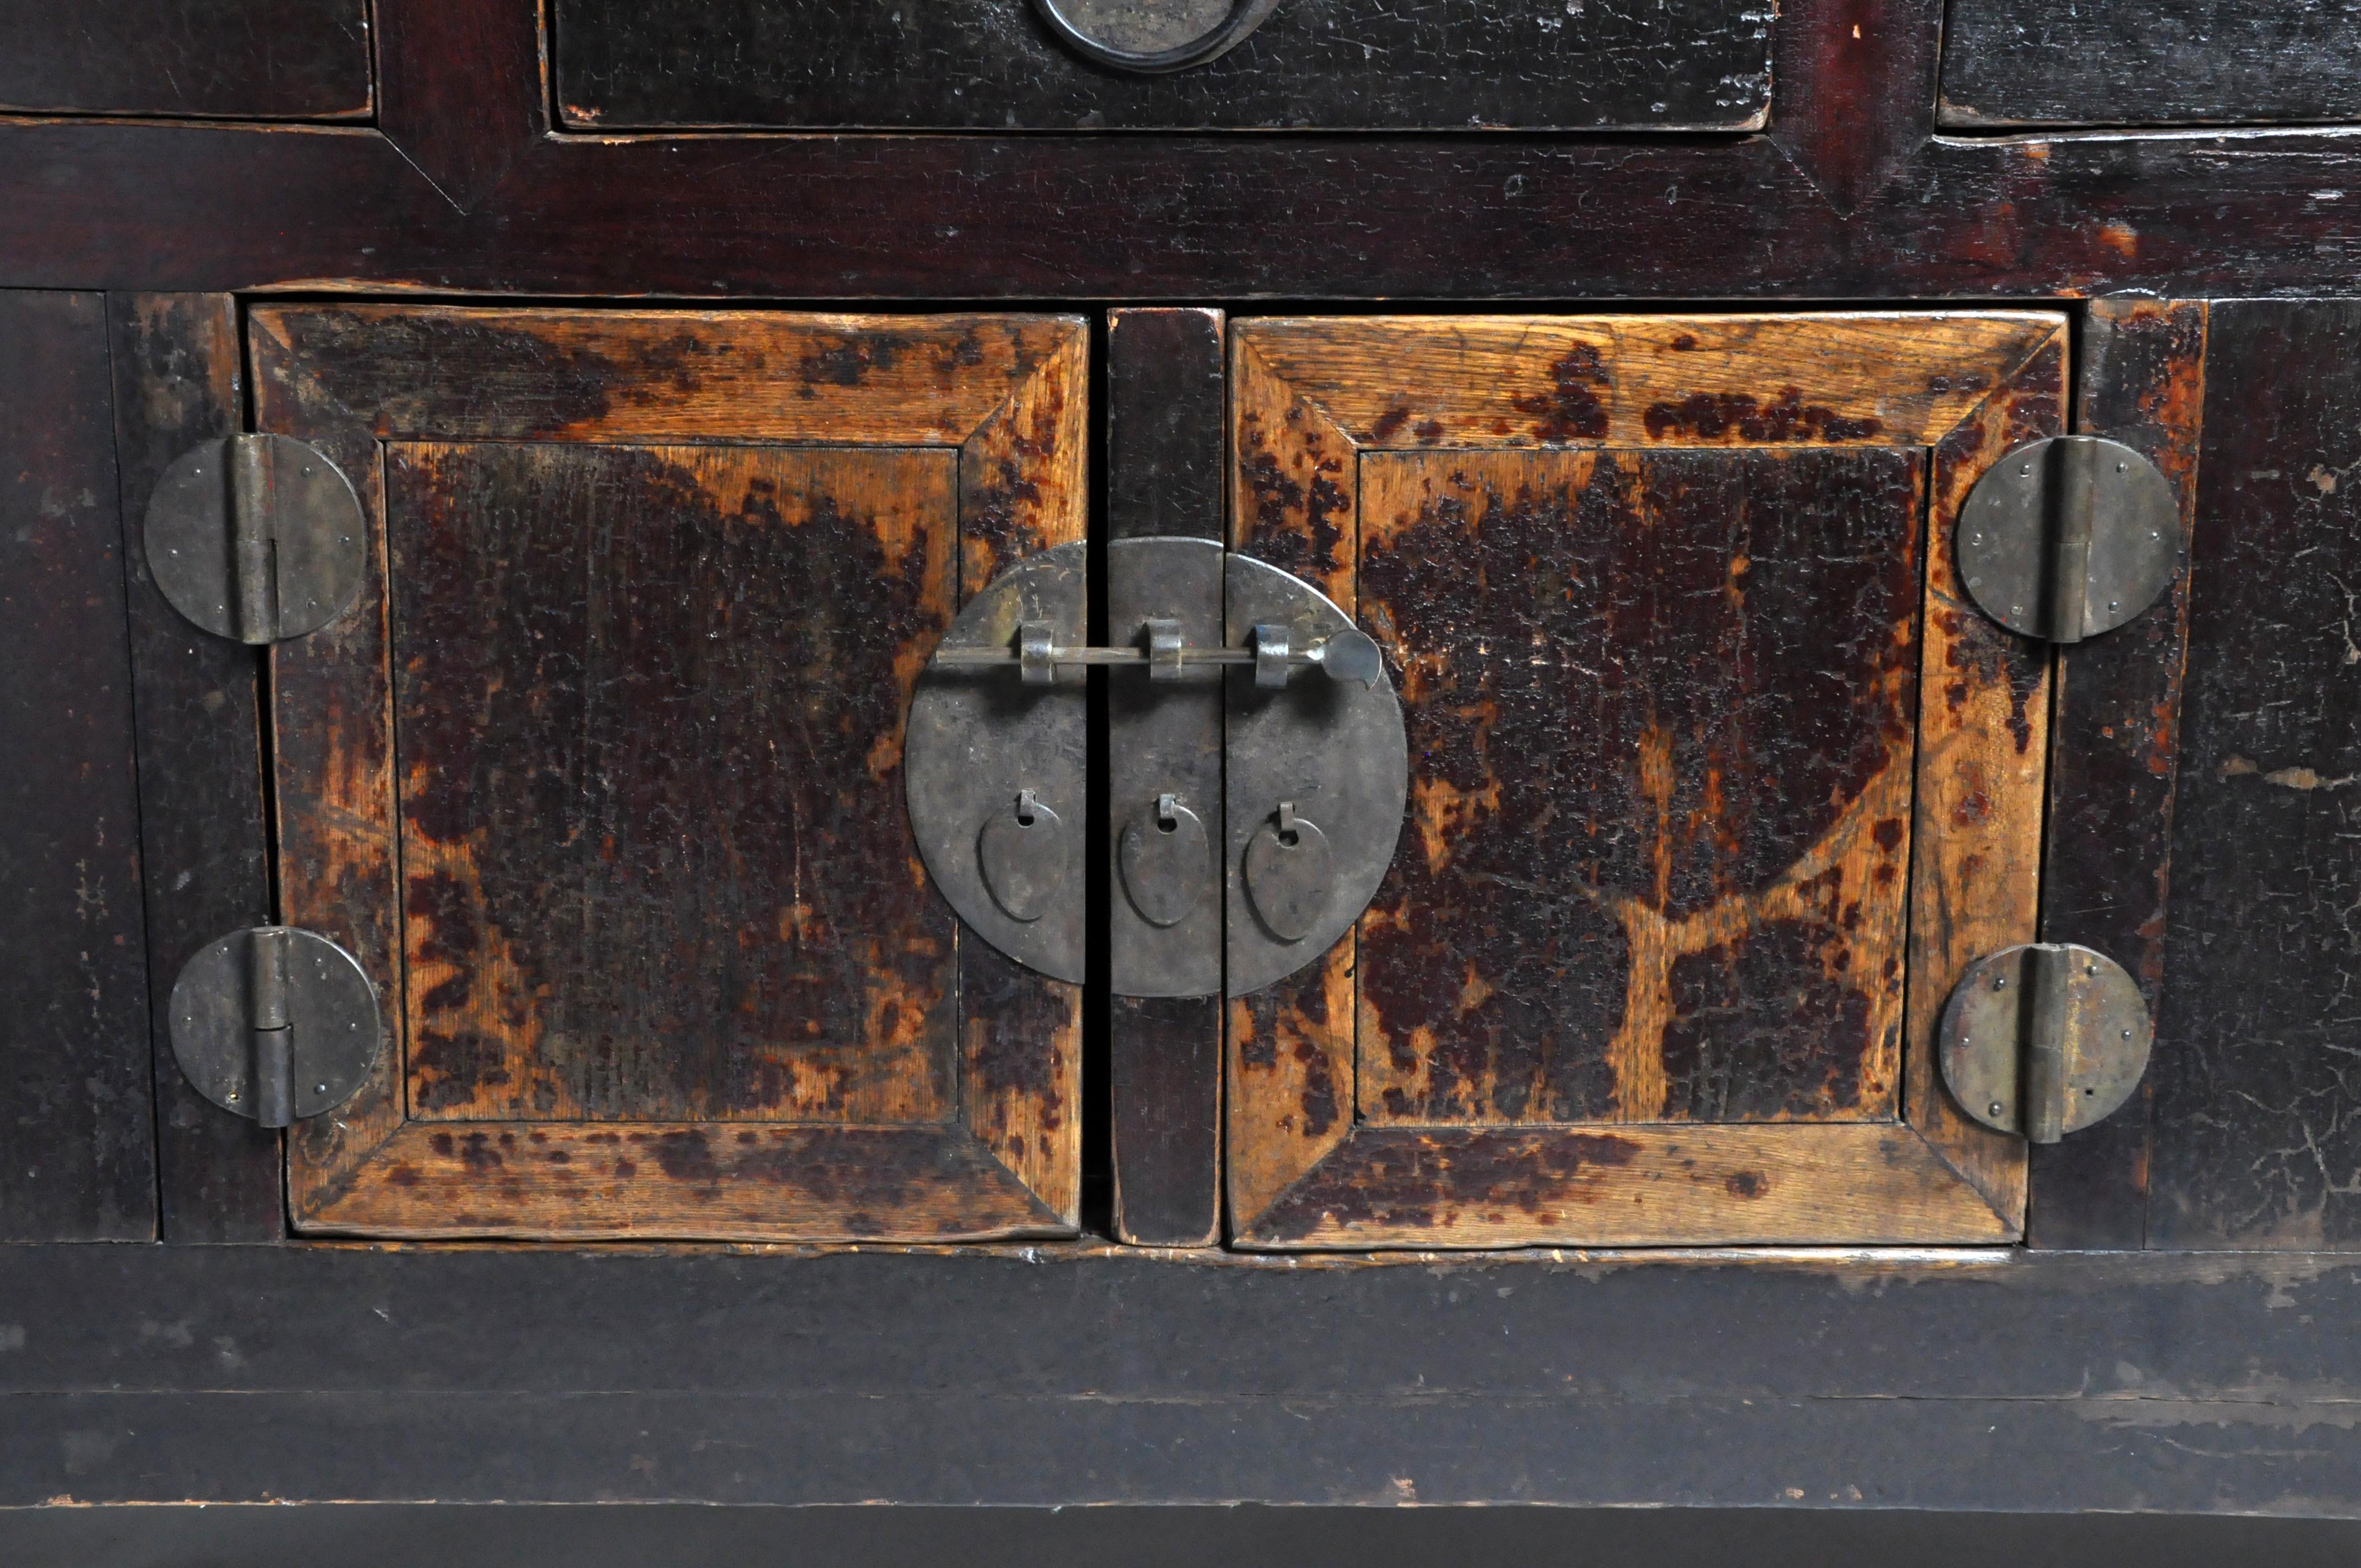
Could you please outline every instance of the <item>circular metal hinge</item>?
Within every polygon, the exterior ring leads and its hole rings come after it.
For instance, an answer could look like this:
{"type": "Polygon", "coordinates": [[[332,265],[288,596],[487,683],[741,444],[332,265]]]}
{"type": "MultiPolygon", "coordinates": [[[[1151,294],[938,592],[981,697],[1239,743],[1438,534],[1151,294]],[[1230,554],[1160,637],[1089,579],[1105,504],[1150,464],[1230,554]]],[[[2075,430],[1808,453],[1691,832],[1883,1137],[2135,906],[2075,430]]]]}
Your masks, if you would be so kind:
{"type": "Polygon", "coordinates": [[[356,601],[364,577],[366,525],[360,502],[350,481],[324,454],[284,435],[233,435],[203,443],[176,460],[162,476],[148,507],[144,532],[148,566],[159,588],[178,611],[204,630],[252,644],[265,644],[301,636],[331,623],[356,601]]]}
{"type": "Polygon", "coordinates": [[[1115,5],[1104,0],[1090,5],[1071,0],[1034,0],[1036,10],[1060,41],[1078,54],[1102,66],[1136,74],[1163,74],[1206,64],[1232,49],[1262,24],[1277,5],[1279,0],[1237,0],[1224,19],[1194,38],[1165,48],[1147,49],[1126,49],[1091,36],[1068,13],[1087,10],[1111,15],[1110,19],[1147,30],[1163,19],[1158,13],[1173,7],[1140,4],[1138,0],[1115,5]]]}
{"type": "Polygon", "coordinates": [[[207,1099],[225,1110],[274,1127],[320,1114],[347,1101],[368,1080],[376,1063],[382,1036],[375,990],[356,959],[334,941],[309,931],[281,926],[235,931],[197,953],[181,968],[170,1001],[170,1038],[183,1076],[207,1099]]]}
{"type": "Polygon", "coordinates": [[[1951,993],[1938,1025],[1938,1057],[1945,1083],[1963,1112],[1984,1125],[2045,1144],[2099,1122],[2122,1105],[2136,1090],[2149,1058],[2154,1030],[2137,983],[2119,964],[2092,948],[2072,944],[2026,944],[2000,950],[1971,964],[1951,993]]]}
{"type": "Polygon", "coordinates": [[[1960,512],[1956,533],[1957,573],[1971,597],[1990,618],[2022,634],[2069,643],[2119,628],[2155,603],[2175,578],[2184,556],[2185,536],[2178,497],[2170,482],[2144,455],[2120,443],[2091,436],[2061,436],[2037,441],[2013,450],[1978,479],[1960,512]]]}

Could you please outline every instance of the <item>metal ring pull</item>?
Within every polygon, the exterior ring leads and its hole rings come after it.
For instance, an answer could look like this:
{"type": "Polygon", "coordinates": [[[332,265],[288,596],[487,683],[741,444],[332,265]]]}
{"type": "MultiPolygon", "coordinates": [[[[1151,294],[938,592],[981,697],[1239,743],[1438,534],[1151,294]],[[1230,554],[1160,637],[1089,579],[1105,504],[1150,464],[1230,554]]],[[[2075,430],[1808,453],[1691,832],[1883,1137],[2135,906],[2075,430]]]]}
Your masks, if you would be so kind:
{"type": "Polygon", "coordinates": [[[1210,62],[1233,49],[1261,25],[1275,8],[1279,0],[1238,0],[1229,16],[1219,26],[1190,42],[1158,50],[1136,51],[1111,47],[1084,35],[1060,12],[1057,0],[1035,0],[1035,7],[1053,33],[1067,46],[1092,61],[1109,68],[1138,74],[1161,74],[1185,70],[1210,62]]]}

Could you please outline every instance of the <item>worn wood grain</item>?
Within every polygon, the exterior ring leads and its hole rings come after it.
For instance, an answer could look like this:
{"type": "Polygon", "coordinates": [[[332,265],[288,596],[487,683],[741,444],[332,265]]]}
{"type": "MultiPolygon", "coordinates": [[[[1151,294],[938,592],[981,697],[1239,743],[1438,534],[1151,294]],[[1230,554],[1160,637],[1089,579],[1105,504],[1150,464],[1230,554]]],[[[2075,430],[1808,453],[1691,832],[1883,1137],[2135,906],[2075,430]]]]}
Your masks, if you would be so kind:
{"type": "Polygon", "coordinates": [[[1839,214],[1850,217],[1908,170],[1932,133],[1941,5],[1923,0],[1785,0],[1774,33],[1774,75],[1778,85],[1767,136],[1839,214]]]}
{"type": "Polygon", "coordinates": [[[357,1098],[294,1136],[290,1175],[301,1228],[373,1234],[598,1235],[784,1236],[1053,1234],[1076,1223],[1079,992],[975,954],[921,882],[900,811],[899,728],[909,683],[954,604],[961,566],[1080,537],[1086,333],[1071,318],[798,318],[642,313],[620,323],[579,313],[373,312],[321,305],[255,313],[258,423],[316,440],[365,483],[377,571],[356,614],[278,654],[276,682],[285,901],[341,930],[405,1013],[410,1036],[357,1098]],[[635,1197],[603,1197],[547,1159],[530,1180],[435,1155],[434,1133],[489,1114],[514,1135],[587,1140],[596,1120],[671,1124],[719,1150],[747,1121],[789,1119],[791,1152],[673,1176],[630,1160],[635,1197]],[[780,725],[801,724],[806,755],[770,758],[780,725]],[[872,375],[898,376],[914,406],[897,414],[872,375]],[[773,353],[801,369],[764,379],[773,353]]]}
{"type": "MultiPolygon", "coordinates": [[[[1760,125],[1769,98],[1771,8],[1740,0],[1598,1],[1569,10],[1555,0],[1456,0],[1406,9],[1373,0],[1306,0],[1280,8],[1236,49],[1210,64],[1166,75],[1128,75],[1091,65],[1060,43],[1028,7],[976,0],[889,11],[813,3],[763,5],[742,0],[560,0],[555,9],[559,113],[569,128],[609,131],[689,126],[1005,130],[1224,128],[1744,130],[1760,125]]],[[[1093,8],[1082,3],[1068,12],[1088,27],[1093,8]]]]}
{"type": "Polygon", "coordinates": [[[53,113],[322,120],[367,119],[372,109],[368,0],[74,0],[71,5],[14,0],[0,8],[0,109],[53,113]]]}
{"type": "Polygon", "coordinates": [[[11,1240],[145,1240],[155,1234],[156,1201],[148,1003],[131,687],[104,298],[94,293],[0,292],[0,665],[9,672],[0,697],[0,1237],[11,1240]]]}
{"type": "Polygon", "coordinates": [[[830,1252],[616,1247],[10,1248],[0,1252],[0,1291],[26,1343],[0,1361],[7,1405],[0,1502],[489,1498],[798,1503],[1374,1502],[1516,1502],[2361,1515],[2351,1414],[2361,1308],[2350,1264],[2317,1255],[2198,1256],[1948,1252],[1855,1255],[1398,1254],[1370,1260],[1159,1253],[1052,1244],[1020,1249],[830,1252]]]}
{"type": "MultiPolygon", "coordinates": [[[[14,221],[0,231],[0,276],[19,286],[216,290],[281,286],[778,300],[1458,300],[2059,298],[2139,289],[2178,295],[2345,288],[2361,250],[2343,195],[2361,181],[2361,145],[2343,132],[1919,140],[1903,172],[1848,216],[1768,137],[1623,139],[1324,137],[547,137],[532,143],[489,200],[463,214],[383,137],[341,130],[0,123],[0,182],[14,221]]],[[[1940,6],[1908,0],[1913,27],[1935,27],[1940,6]]]]}
{"type": "Polygon", "coordinates": [[[1948,126],[2240,125],[2330,122],[2361,117],[2361,6],[2351,0],[2282,0],[2264,5],[2235,0],[2100,0],[2060,5],[2025,0],[1956,0],[1948,12],[1942,72],[1941,122],[1948,126]]]}
{"type": "MultiPolygon", "coordinates": [[[[1078,353],[1075,317],[957,314],[884,318],[798,313],[341,304],[257,307],[249,316],[258,374],[295,405],[364,411],[368,433],[379,439],[638,441],[653,439],[960,446],[1006,404],[1013,433],[997,440],[1050,442],[1084,424],[1085,406],[1069,392],[1078,353]]],[[[1080,458],[1058,449],[1060,474],[1077,471],[1080,458]]]]}
{"type": "Polygon", "coordinates": [[[2023,1211],[2021,1145],[1978,1142],[1936,1101],[1917,1008],[1933,981],[1905,974],[1904,931],[1929,964],[2013,920],[2029,929],[2038,874],[2043,706],[2039,663],[2020,692],[2004,650],[1920,607],[1920,562],[1942,548],[1965,481],[2004,446],[2061,418],[2065,323],[2055,313],[1990,316],[1470,318],[1242,321],[1234,327],[1234,535],[1240,547],[1317,576],[1389,648],[1411,727],[1412,805],[1389,883],[1324,967],[1230,1008],[1230,1191],[1235,1233],[1252,1245],[1379,1245],[1386,1235],[1580,1238],[1591,1225],[1658,1242],[1795,1225],[1818,1191],[1831,1240],[1853,1234],[1841,1177],[1785,1190],[1788,1215],[1767,1217],[1746,1170],[1699,1189],[1692,1153],[1611,1139],[1631,1127],[1689,1120],[1717,1137],[1760,1120],[1868,1161],[1849,1124],[1908,1146],[1916,1193],[1885,1222],[1912,1234],[2015,1235],[2023,1211]],[[1588,1138],[1620,1151],[1620,1190],[1687,1201],[1608,1221],[1579,1195],[1601,1180],[1588,1138]],[[1506,1169],[1516,1201],[1469,1195],[1506,1169]],[[1933,697],[1918,685],[1920,661],[1947,676],[1933,697]],[[1387,1190],[1383,1205],[1351,1201],[1356,1182],[1387,1190]]]}
{"type": "Polygon", "coordinates": [[[1923,468],[1915,449],[1629,453],[1365,454],[1360,519],[1360,615],[1398,663],[1414,763],[1403,846],[1359,928],[1358,1113],[1368,1123],[1461,1124],[1865,1119],[1894,1114],[1911,774],[1923,468]]]}
{"type": "Polygon", "coordinates": [[[456,211],[471,211],[488,196],[534,139],[547,133],[549,100],[544,68],[544,15],[534,4],[487,3],[483,0],[400,0],[375,12],[380,99],[378,127],[456,211]]]}
{"type": "Polygon", "coordinates": [[[901,808],[900,725],[920,668],[951,620],[957,462],[948,451],[401,444],[385,459],[394,602],[395,728],[400,757],[410,1114],[420,1120],[936,1122],[952,1112],[956,998],[952,918],[913,854],[901,808]]]}
{"type": "Polygon", "coordinates": [[[2361,307],[2349,301],[2215,302],[2209,313],[2202,457],[2190,584],[2189,653],[2158,1039],[2149,1073],[2154,1087],[2149,1245],[2352,1249],[2361,1238],[2361,1119],[2352,1060],[2354,975],[2361,970],[2361,661],[2354,637],[2361,559],[2361,307]]]}
{"type": "Polygon", "coordinates": [[[108,299],[116,449],[137,741],[140,851],[143,864],[157,1127],[159,1230],[172,1242],[261,1241],[284,1235],[280,1135],[211,1104],[181,1074],[170,1043],[169,997],[182,963],[224,934],[272,917],[258,710],[261,658],[255,649],[200,631],[170,607],[154,584],[141,543],[146,510],[160,474],[193,444],[242,428],[245,381],[235,302],[227,296],[119,295],[108,299]]]}
{"type": "Polygon", "coordinates": [[[1975,608],[1957,577],[1954,541],[1960,509],[1977,479],[2011,447],[2064,430],[2069,345],[2064,323],[2054,317],[2037,352],[2012,368],[1989,399],[1935,444],[1927,520],[1927,581],[1922,643],[1905,1054],[1905,1113],[1937,1150],[2015,1224],[2025,1206],[2025,1143],[1967,1119],[1941,1087],[1933,1040],[1942,1007],[1965,966],[1991,951],[2037,938],[2052,662],[2047,646],[2007,632],[1975,608]]]}
{"type": "MultiPolygon", "coordinates": [[[[2044,940],[2081,942],[2116,958],[2136,977],[2152,1015],[2162,997],[2189,590],[2185,570],[2155,606],[2114,633],[2061,650],[2058,666],[2041,917],[2044,940]]],[[[2204,396],[2205,302],[2125,299],[2092,302],[2080,339],[2076,428],[2131,444],[2155,461],[2179,494],[2185,521],[2194,521],[2204,396]]],[[[2029,1149],[2028,1241],[2038,1246],[2139,1247],[2146,1237],[2152,1078],[2116,1113],[2058,1144],[2029,1149]]]]}
{"type": "MultiPolygon", "coordinates": [[[[1114,1234],[1137,1245],[1203,1247],[1221,1240],[1221,998],[1202,997],[1110,997],[1107,1014],[1108,1139],[1114,1234]]],[[[1223,312],[1197,308],[1118,310],[1107,313],[1105,387],[1106,530],[1114,539],[1159,537],[1223,540],[1227,370],[1223,312]]],[[[1109,690],[1105,713],[1108,792],[1127,813],[1135,797],[1180,782],[1173,764],[1185,764],[1195,798],[1220,800],[1222,723],[1218,688],[1182,699],[1170,687],[1142,704],[1135,693],[1109,690]]],[[[1137,636],[1128,577],[1111,574],[1106,598],[1111,637],[1137,636]]],[[[1127,918],[1122,906],[1111,905],[1110,942],[1119,941],[1114,923],[1127,918]]],[[[1119,833],[1125,821],[1112,819],[1106,832],[1119,833]]]]}

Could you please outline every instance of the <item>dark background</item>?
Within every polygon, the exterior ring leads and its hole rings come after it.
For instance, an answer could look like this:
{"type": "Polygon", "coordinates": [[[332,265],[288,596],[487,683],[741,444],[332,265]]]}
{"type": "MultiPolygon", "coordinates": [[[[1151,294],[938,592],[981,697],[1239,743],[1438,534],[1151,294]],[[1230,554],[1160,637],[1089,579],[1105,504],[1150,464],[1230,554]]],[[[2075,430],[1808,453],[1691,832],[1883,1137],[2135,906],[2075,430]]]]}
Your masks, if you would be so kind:
{"type": "Polygon", "coordinates": [[[2040,1568],[2136,1563],[2145,1568],[2267,1563],[2273,1568],[2361,1563],[2361,1523],[2308,1519],[1744,1510],[1600,1510],[1532,1508],[1111,1508],[1040,1510],[998,1508],[731,1508],[689,1506],[555,1507],[328,1506],[0,1509],[0,1562],[11,1568],[425,1568],[660,1565],[664,1568],[759,1568],[792,1563],[1125,1568],[1192,1564],[1380,1567],[1516,1563],[1520,1567],[1714,1563],[1783,1568],[1859,1563],[1902,1568],[2040,1568]]]}

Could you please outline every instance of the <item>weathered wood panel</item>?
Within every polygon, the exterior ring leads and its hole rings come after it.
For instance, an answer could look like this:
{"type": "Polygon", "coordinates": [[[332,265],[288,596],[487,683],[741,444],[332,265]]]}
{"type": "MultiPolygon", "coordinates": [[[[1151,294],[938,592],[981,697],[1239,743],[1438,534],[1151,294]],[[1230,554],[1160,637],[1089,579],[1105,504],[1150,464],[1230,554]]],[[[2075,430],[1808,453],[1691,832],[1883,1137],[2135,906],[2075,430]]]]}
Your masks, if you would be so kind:
{"type": "MultiPolygon", "coordinates": [[[[1204,997],[1109,998],[1106,1031],[1112,1222],[1115,1236],[1140,1245],[1202,1247],[1221,1240],[1221,998],[1204,997]]],[[[1123,310],[1108,313],[1105,383],[1108,533],[1114,539],[1150,537],[1223,539],[1226,368],[1224,314],[1218,311],[1189,308],[1123,310]]],[[[1148,716],[1110,694],[1105,718],[1109,776],[1137,774],[1124,764],[1136,748],[1126,726],[1148,716]]],[[[1193,745],[1200,769],[1210,762],[1217,800],[1222,722],[1217,688],[1210,705],[1195,699],[1193,745]]],[[[1150,701],[1170,731],[1176,694],[1168,688],[1150,701]]],[[[1117,623],[1108,630],[1115,639],[1136,635],[1136,628],[1117,623]]]]}
{"type": "Polygon", "coordinates": [[[0,109],[36,112],[274,119],[357,119],[371,111],[371,65],[368,0],[12,0],[0,6],[0,109]]]}
{"type": "Polygon", "coordinates": [[[918,672],[953,613],[957,459],[948,451],[826,452],[738,447],[575,447],[544,444],[390,446],[386,466],[394,599],[395,729],[401,781],[411,1115],[424,1118],[932,1123],[952,1113],[956,997],[953,917],[912,855],[901,799],[901,722],[918,672]]]}
{"type": "Polygon", "coordinates": [[[1323,965],[1229,1011],[1229,1190],[1235,1231],[1251,1245],[1698,1239],[2005,1238],[2023,1214],[2022,1144],[1969,1124],[1935,1085],[1931,1013],[1967,959],[2033,934],[2047,729],[2046,658],[1966,611],[1948,572],[1949,529],[1969,485],[2006,445],[2058,428],[2064,404],[2064,318],[2009,314],[1284,320],[1235,325],[1233,525],[1239,546],[1318,580],[1388,646],[1412,727],[1412,804],[1393,872],[1358,932],[1323,965]]]}
{"type": "MultiPolygon", "coordinates": [[[[1569,8],[1555,0],[1450,0],[1407,9],[1371,0],[1290,0],[1235,49],[1207,65],[1163,75],[1128,75],[1093,65],[1060,44],[1028,5],[981,0],[895,8],[729,0],[560,0],[555,10],[560,117],[573,129],[609,130],[693,126],[1006,129],[1294,128],[1746,130],[1761,125],[1769,101],[1772,8],[1741,0],[1600,0],[1569,8]]],[[[1200,36],[1229,13],[1227,3],[1116,7],[1069,1],[1066,11],[1094,36],[1115,39],[1126,23],[1165,23],[1175,42],[1200,36]]]]}
{"type": "Polygon", "coordinates": [[[1073,318],[888,318],[314,307],[255,312],[258,423],[317,441],[362,481],[377,572],[355,614],[276,655],[284,902],[344,933],[415,1029],[358,1097],[291,1139],[291,1180],[299,1228],[377,1235],[964,1237],[1071,1230],[1079,1178],[1079,990],[998,965],[959,938],[920,880],[900,802],[899,735],[906,692],[967,577],[1082,532],[1088,334],[1073,318]],[[620,1132],[576,1118],[627,1119],[657,1141],[636,1158],[620,1132]],[[792,715],[815,756],[772,758],[792,715]],[[541,934],[536,923],[571,922],[587,947],[541,934]],[[517,1117],[490,1130],[452,1117],[517,1117]],[[397,849],[410,897],[396,905],[397,849]]]}
{"type": "Polygon", "coordinates": [[[2079,0],[2062,5],[2036,0],[1954,0],[1947,14],[1940,123],[1953,126],[2224,125],[2323,122],[2361,118],[2361,4],[2345,0],[2079,0]]]}
{"type": "Polygon", "coordinates": [[[1413,762],[1405,845],[1360,927],[1358,1112],[1369,1123],[1444,1124],[1875,1119],[1894,1115],[1898,1078],[1924,467],[1914,449],[1389,454],[1362,458],[1359,614],[1399,661],[1413,762]]]}
{"type": "Polygon", "coordinates": [[[16,1248],[0,1252],[0,1294],[26,1343],[0,1361],[10,1419],[0,1440],[0,1501],[403,1499],[1073,1505],[1092,1502],[1512,1503],[2197,1512],[2361,1516],[2361,1437],[2348,1419],[2361,1377],[2361,1291],[2351,1267],[2320,1256],[2196,1257],[1960,1253],[1805,1257],[1400,1255],[1380,1261],[1155,1255],[1049,1245],[1017,1252],[787,1255],[633,1249],[16,1248]]]}
{"type": "Polygon", "coordinates": [[[2218,302],[2210,310],[2196,528],[2190,572],[2189,652],[2162,1003],[2155,1057],[2149,1245],[2352,1249],[2361,1237],[2361,1076],[2355,1073],[2356,978],[2361,970],[2361,303],[2336,302],[2218,302]]]}
{"type": "MultiPolygon", "coordinates": [[[[2184,571],[2157,605],[2115,632],[2062,650],[2059,663],[2041,921],[2044,940],[2081,942],[2116,958],[2136,977],[2153,1014],[2166,987],[2164,966],[2190,579],[2184,571]]],[[[2203,403],[2207,308],[2203,302],[2093,301],[2083,321],[2076,419],[2079,430],[2130,444],[2155,461],[2179,491],[2185,519],[2194,519],[2203,403]]],[[[2034,1245],[2136,1248],[2146,1241],[2152,1076],[2116,1113],[2059,1143],[2029,1149],[2028,1238],[2034,1245]]]]}
{"type": "Polygon", "coordinates": [[[155,1234],[156,1202],[147,954],[141,893],[131,659],[126,635],[105,299],[98,295],[0,291],[0,1238],[10,1240],[145,1240],[155,1234]]]}
{"type": "Polygon", "coordinates": [[[244,378],[235,302],[227,296],[126,295],[109,298],[126,578],[138,738],[140,842],[145,872],[160,1235],[169,1242],[260,1241],[284,1234],[280,1135],[213,1105],[186,1082],[170,1047],[170,987],[188,959],[228,931],[268,922],[271,914],[258,707],[261,656],[255,649],[197,630],[166,601],[151,577],[141,542],[147,506],[161,473],[193,444],[242,428],[244,378]]]}

